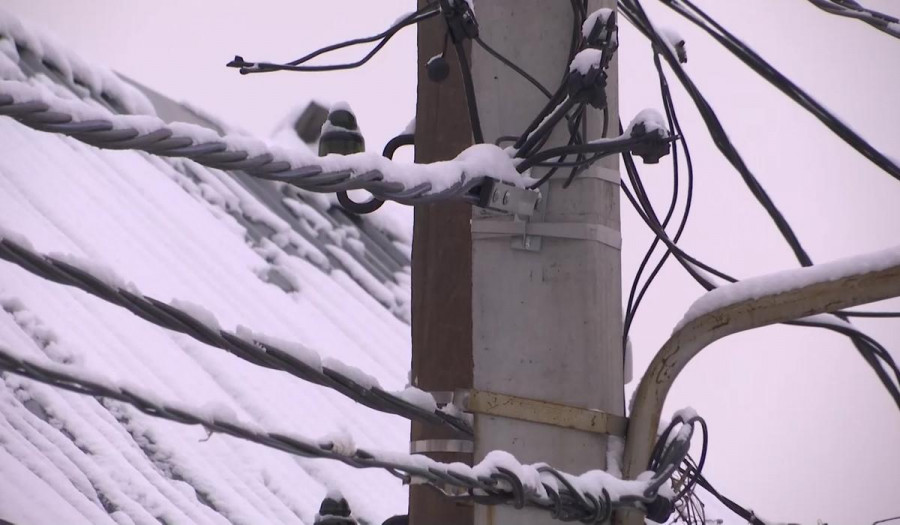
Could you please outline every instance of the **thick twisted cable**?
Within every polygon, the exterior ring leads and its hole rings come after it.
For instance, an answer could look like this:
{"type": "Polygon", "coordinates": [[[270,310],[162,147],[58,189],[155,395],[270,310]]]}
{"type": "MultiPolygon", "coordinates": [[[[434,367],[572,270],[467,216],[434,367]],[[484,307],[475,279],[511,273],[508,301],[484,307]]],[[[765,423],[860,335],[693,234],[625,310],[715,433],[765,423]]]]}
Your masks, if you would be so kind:
{"type": "Polygon", "coordinates": [[[344,373],[324,365],[320,367],[313,366],[293,356],[287,351],[269,343],[247,339],[226,331],[211,328],[189,313],[157,300],[107,283],[86,271],[64,262],[35,252],[7,238],[0,238],[0,257],[44,278],[63,285],[73,286],[126,309],[145,320],[163,328],[183,333],[201,342],[226,351],[254,365],[286,372],[302,380],[330,388],[372,409],[432,424],[447,425],[466,435],[472,435],[472,429],[465,420],[438,410],[430,411],[417,406],[376,386],[367,386],[358,383],[344,373]]]}
{"type": "MultiPolygon", "coordinates": [[[[607,490],[602,488],[600,497],[584,493],[572,494],[569,490],[576,490],[566,481],[567,488],[558,493],[547,491],[552,501],[548,503],[522,488],[522,481],[510,470],[495,466],[490,467],[492,474],[514,486],[511,493],[496,483],[484,483],[453,471],[455,466],[419,457],[393,453],[386,454],[358,449],[350,454],[339,453],[332,442],[314,440],[301,436],[271,432],[231,418],[199,413],[186,406],[178,406],[143,395],[136,389],[110,383],[99,378],[94,379],[70,372],[69,367],[56,364],[49,366],[15,356],[0,344],[0,369],[55,387],[90,396],[112,399],[126,403],[151,416],[190,425],[201,425],[211,432],[224,434],[302,457],[332,459],[356,468],[379,468],[400,476],[407,482],[413,479],[424,481],[440,490],[447,486],[470,491],[476,489],[486,493],[469,499],[484,504],[512,504],[517,508],[527,506],[548,511],[558,519],[570,520],[590,518],[592,522],[608,516],[608,510],[612,507],[636,506],[640,494],[631,494],[631,504],[623,501],[611,502],[607,490]],[[424,467],[421,460],[425,460],[429,467],[424,467]],[[585,504],[584,495],[591,501],[585,504]]],[[[566,475],[549,467],[545,468],[559,479],[565,480],[566,475]]]]}
{"type": "Polygon", "coordinates": [[[900,20],[895,17],[869,9],[861,5],[854,1],[843,1],[839,3],[832,0],[807,0],[817,7],[831,14],[856,19],[866,23],[879,30],[896,38],[900,38],[900,20]]]}
{"type": "Polygon", "coordinates": [[[409,188],[400,181],[386,179],[385,174],[377,169],[346,169],[329,171],[322,165],[312,162],[300,165],[271,151],[253,154],[225,136],[209,142],[200,142],[170,126],[162,125],[150,131],[139,126],[129,125],[129,120],[113,121],[109,118],[78,120],[69,108],[79,103],[60,99],[58,104],[52,104],[40,99],[48,96],[25,83],[0,81],[0,115],[8,116],[36,130],[67,135],[87,144],[100,148],[117,150],[130,149],[143,151],[157,156],[187,158],[207,167],[231,171],[241,171],[253,177],[285,182],[310,192],[329,193],[359,189],[365,189],[378,198],[408,205],[416,205],[454,199],[472,199],[466,194],[484,181],[488,174],[463,174],[461,180],[445,189],[433,192],[433,184],[427,180],[409,188]],[[4,87],[13,84],[16,92],[27,92],[36,99],[17,102],[11,92],[4,92],[4,87]]]}

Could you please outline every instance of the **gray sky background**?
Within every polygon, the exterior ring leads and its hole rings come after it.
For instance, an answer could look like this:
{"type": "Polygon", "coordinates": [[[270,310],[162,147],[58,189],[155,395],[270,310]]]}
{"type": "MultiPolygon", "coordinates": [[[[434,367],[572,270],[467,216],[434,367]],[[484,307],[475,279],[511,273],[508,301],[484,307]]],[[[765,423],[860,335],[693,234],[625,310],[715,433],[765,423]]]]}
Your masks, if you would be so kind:
{"type": "MultiPolygon", "coordinates": [[[[867,523],[900,513],[900,413],[847,339],[815,329],[772,327],[726,338],[703,353],[683,373],[670,396],[669,411],[687,405],[695,407],[710,424],[711,438],[707,475],[722,492],[771,519],[809,523],[867,523]]],[[[250,60],[288,61],[329,43],[378,32],[414,6],[412,1],[240,1],[3,0],[2,7],[49,31],[84,58],[115,69],[171,97],[187,101],[253,133],[266,136],[290,109],[313,98],[328,102],[347,100],[354,107],[372,150],[378,148],[407,125],[415,109],[415,31],[407,30],[397,35],[366,67],[348,72],[321,74],[286,73],[245,76],[223,66],[236,53],[250,60]]],[[[744,158],[787,217],[816,262],[900,244],[900,185],[830,134],[827,129],[658,2],[643,2],[658,24],[676,28],[688,40],[688,70],[709,99],[744,158]]],[[[830,16],[802,0],[704,1],[699,4],[883,151],[900,159],[900,41],[852,20],[830,16]]],[[[797,266],[790,251],[728,163],[717,153],[689,99],[675,87],[677,108],[694,156],[697,181],[694,208],[683,242],[684,248],[706,262],[741,278],[797,266]]],[[[671,262],[647,297],[633,329],[637,378],[701,290],[671,262]]],[[[623,21],[620,52],[622,120],[647,107],[661,108],[649,46],[623,21]]],[[[629,282],[651,237],[632,210],[623,208],[623,282],[629,282]]],[[[900,359],[900,320],[857,322],[900,359]]],[[[671,176],[665,165],[641,173],[661,208],[668,197],[671,176]]],[[[900,16],[900,1],[864,0],[866,6],[900,16]]],[[[878,306],[900,308],[900,300],[878,306]]]]}

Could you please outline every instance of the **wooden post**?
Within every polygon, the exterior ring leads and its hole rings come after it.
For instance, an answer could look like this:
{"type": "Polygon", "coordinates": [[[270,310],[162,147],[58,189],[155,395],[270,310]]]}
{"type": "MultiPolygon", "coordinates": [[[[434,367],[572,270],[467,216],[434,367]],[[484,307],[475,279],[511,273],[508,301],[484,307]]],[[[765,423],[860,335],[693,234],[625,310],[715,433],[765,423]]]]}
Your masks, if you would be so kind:
{"type": "MultiPolygon", "coordinates": [[[[415,208],[412,260],[412,384],[428,392],[451,392],[458,388],[471,388],[473,373],[472,348],[471,234],[470,229],[471,206],[460,201],[420,206],[415,208]]],[[[415,162],[429,162],[451,159],[473,143],[461,76],[452,45],[448,47],[446,59],[450,65],[450,76],[440,83],[430,81],[425,70],[426,61],[442,51],[446,26],[442,17],[435,17],[418,25],[418,79],[415,142],[415,162]]],[[[454,503],[432,488],[420,485],[410,487],[409,517],[412,525],[471,525],[473,521],[473,506],[454,503]]],[[[433,439],[457,439],[461,436],[446,428],[412,422],[411,442],[433,439]]],[[[457,461],[471,464],[472,453],[427,453],[433,459],[446,462],[457,461]]],[[[418,0],[418,8],[426,2],[418,0]]]]}

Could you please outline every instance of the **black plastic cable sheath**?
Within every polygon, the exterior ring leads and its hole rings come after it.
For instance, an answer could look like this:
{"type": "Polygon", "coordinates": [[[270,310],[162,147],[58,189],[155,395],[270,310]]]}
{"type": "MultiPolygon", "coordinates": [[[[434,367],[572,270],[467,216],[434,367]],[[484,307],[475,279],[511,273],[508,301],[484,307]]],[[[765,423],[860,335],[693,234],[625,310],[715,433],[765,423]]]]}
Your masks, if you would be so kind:
{"type": "MultiPolygon", "coordinates": [[[[693,192],[694,182],[693,165],[689,148],[676,113],[666,77],[658,56],[654,55],[654,60],[660,80],[660,87],[669,126],[675,134],[681,137],[687,174],[687,185],[685,205],[681,220],[672,241],[677,244],[683,233],[689,217],[693,200],[693,192]]],[[[667,248],[660,260],[650,274],[630,309],[626,309],[626,319],[623,332],[623,345],[627,344],[627,339],[633,320],[645,294],[671,254],[671,249],[667,248]]],[[[676,145],[678,143],[673,143],[673,162],[674,194],[671,211],[677,199],[678,185],[678,159],[676,145]]],[[[651,253],[654,249],[659,238],[655,238],[642,263],[642,268],[651,253]]],[[[641,267],[636,274],[634,283],[636,283],[641,273],[641,267]]],[[[668,220],[668,215],[662,226],[664,230],[668,220]]],[[[631,296],[628,303],[631,304],[631,296]]]]}
{"type": "Polygon", "coordinates": [[[491,47],[480,37],[476,36],[474,40],[479,46],[499,61],[518,74],[530,83],[548,98],[552,97],[552,93],[548,90],[538,81],[520,67],[491,47]]]}
{"type": "Polygon", "coordinates": [[[353,39],[324,47],[308,54],[300,58],[286,63],[286,65],[296,66],[323,54],[347,47],[373,42],[385,38],[387,35],[411,24],[412,20],[432,9],[439,4],[435,1],[427,4],[416,11],[411,13],[381,33],[372,36],[353,39]]]}
{"type": "Polygon", "coordinates": [[[474,144],[482,144],[484,141],[477,104],[477,99],[475,93],[471,71],[463,43],[458,41],[453,41],[454,46],[461,71],[467,105],[473,137],[474,144]]]}
{"type": "Polygon", "coordinates": [[[405,27],[428,19],[439,14],[439,11],[433,11],[420,16],[410,21],[410,23],[403,25],[390,32],[382,39],[362,58],[355,62],[340,64],[318,65],[300,65],[280,64],[265,62],[259,62],[252,64],[256,67],[241,67],[239,70],[241,74],[248,74],[263,73],[275,71],[312,72],[318,72],[337,71],[357,68],[365,64],[380,51],[399,30],[405,27]]]}
{"type": "Polygon", "coordinates": [[[767,212],[781,234],[786,240],[802,266],[812,266],[812,260],[803,248],[792,228],[745,163],[742,157],[728,137],[720,121],[710,105],[668,47],[653,29],[640,6],[640,0],[620,0],[620,4],[625,6],[620,12],[643,34],[650,40],[672,69],[697,107],[716,145],[720,151],[736,169],[754,196],[767,212]],[[641,11],[632,12],[631,7],[641,11]]]}
{"type": "Polygon", "coordinates": [[[794,83],[716,21],[688,0],[667,0],[663,3],[705,31],[724,47],[758,74],[818,119],[835,134],[869,160],[896,179],[900,180],[900,167],[880,151],[846,125],[809,94],[794,83]],[[679,5],[679,1],[700,16],[700,20],[679,5]]]}

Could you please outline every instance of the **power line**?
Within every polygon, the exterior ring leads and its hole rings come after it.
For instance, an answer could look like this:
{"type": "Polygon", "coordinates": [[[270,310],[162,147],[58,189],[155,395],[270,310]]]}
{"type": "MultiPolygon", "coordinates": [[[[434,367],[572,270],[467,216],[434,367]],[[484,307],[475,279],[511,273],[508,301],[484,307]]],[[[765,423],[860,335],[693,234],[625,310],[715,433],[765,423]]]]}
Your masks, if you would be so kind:
{"type": "Polygon", "coordinates": [[[0,369],[58,388],[90,396],[112,399],[126,403],[151,416],[189,425],[201,425],[209,431],[224,434],[302,457],[336,460],[355,468],[377,468],[386,470],[408,483],[414,480],[427,483],[454,499],[488,505],[511,505],[517,508],[531,507],[550,512],[552,517],[562,520],[597,524],[607,521],[616,508],[642,508],[655,505],[665,509],[668,500],[657,491],[674,473],[673,462],[680,463],[689,449],[693,430],[693,421],[689,423],[688,432],[681,432],[665,445],[664,460],[650,478],[642,482],[633,481],[623,482],[601,471],[590,471],[578,476],[559,471],[544,463],[524,465],[510,455],[493,453],[473,468],[458,464],[446,464],[424,457],[392,452],[367,451],[362,449],[344,450],[331,441],[319,441],[298,435],[269,432],[220,414],[200,412],[190,406],[152,399],[125,386],[119,385],[100,377],[74,373],[71,367],[51,363],[43,364],[31,359],[16,356],[0,345],[0,369]]]}
{"type": "Polygon", "coordinates": [[[825,11],[835,15],[856,19],[866,23],[875,28],[883,32],[896,38],[900,38],[900,19],[864,7],[854,0],[807,0],[812,4],[825,11]]]}
{"type": "Polygon", "coordinates": [[[327,46],[308,54],[301,58],[282,64],[263,62],[247,62],[241,56],[237,55],[228,63],[227,67],[237,68],[241,74],[263,73],[277,71],[314,72],[322,72],[343,70],[356,68],[365,64],[384,47],[391,38],[402,29],[428,19],[438,14],[437,2],[432,2],[427,4],[420,9],[404,17],[383,32],[373,36],[354,39],[327,46]],[[380,42],[362,58],[355,62],[341,64],[308,66],[303,64],[321,55],[337,50],[361,44],[370,43],[376,41],[380,42]]]}
{"type": "Polygon", "coordinates": [[[291,351],[268,340],[248,337],[211,327],[190,313],[145,295],[110,284],[86,270],[60,260],[35,252],[12,239],[0,237],[0,257],[50,281],[78,288],[92,295],[126,309],[141,318],[160,327],[185,334],[201,342],[226,351],[254,365],[286,372],[299,379],[332,389],[369,408],[415,420],[446,426],[465,435],[472,435],[471,426],[464,418],[444,412],[439,409],[428,410],[384,390],[378,385],[362,384],[355,380],[347,365],[334,361],[329,365],[314,361],[306,361],[291,351]]]}
{"type": "MultiPolygon", "coordinates": [[[[415,179],[424,181],[408,187],[396,165],[375,154],[361,154],[336,158],[307,157],[253,144],[248,146],[247,139],[230,135],[213,137],[211,131],[205,129],[203,134],[192,133],[191,128],[155,122],[150,131],[144,116],[139,123],[129,116],[105,114],[85,120],[78,119],[84,112],[97,111],[83,103],[60,99],[21,82],[0,81],[0,115],[10,116],[25,125],[41,131],[64,134],[91,145],[106,149],[134,149],[160,156],[188,158],[208,167],[232,171],[239,170],[257,178],[286,182],[308,191],[324,193],[363,189],[380,198],[410,205],[457,199],[477,202],[477,190],[484,181],[501,174],[488,173],[488,167],[465,168],[457,163],[459,178],[448,185],[440,180],[440,170],[424,165],[403,166],[402,170],[415,170],[415,179]],[[449,187],[435,191],[441,184],[449,187]]],[[[512,162],[507,175],[515,178],[512,162]]]]}
{"type": "MultiPolygon", "coordinates": [[[[812,262],[790,225],[743,162],[737,150],[728,138],[714,111],[685,71],[675,56],[656,31],[640,4],[640,0],[620,0],[619,4],[624,15],[653,43],[657,52],[663,56],[695,103],[719,149],[735,167],[751,191],[773,220],[803,266],[812,266],[812,262]]],[[[832,324],[824,327],[848,335],[859,352],[875,371],[882,383],[900,408],[900,390],[877,361],[876,357],[887,363],[890,369],[900,383],[900,370],[894,365],[890,355],[879,345],[874,345],[857,330],[838,330],[832,324]]],[[[666,235],[644,194],[641,183],[629,153],[624,153],[623,158],[637,197],[637,202],[623,186],[629,200],[637,207],[642,207],[646,213],[639,213],[655,233],[662,238],[669,248],[675,251],[674,244],[666,235]]],[[[692,276],[708,290],[715,286],[688,265],[686,261],[729,281],[735,280],[679,252],[679,260],[692,276]]]]}
{"type": "MultiPolygon", "coordinates": [[[[673,10],[699,27],[759,75],[781,91],[797,104],[809,112],[823,123],[837,136],[883,170],[900,181],[900,166],[856,133],[805,91],[798,86],[731,33],[714,19],[688,0],[667,0],[662,2],[673,10]]],[[[633,0],[638,6],[640,0],[633,0]]]]}

